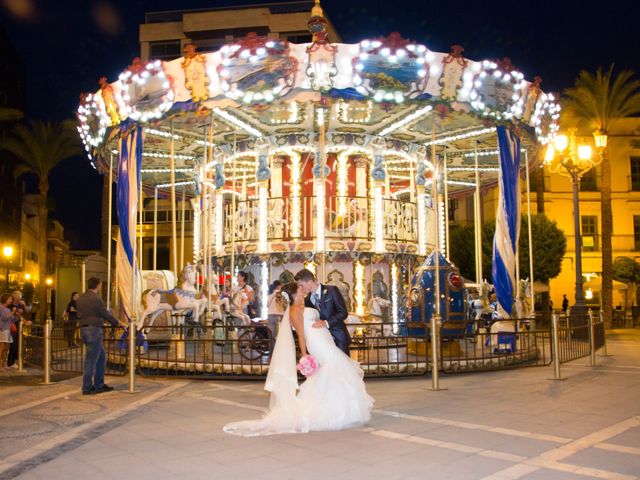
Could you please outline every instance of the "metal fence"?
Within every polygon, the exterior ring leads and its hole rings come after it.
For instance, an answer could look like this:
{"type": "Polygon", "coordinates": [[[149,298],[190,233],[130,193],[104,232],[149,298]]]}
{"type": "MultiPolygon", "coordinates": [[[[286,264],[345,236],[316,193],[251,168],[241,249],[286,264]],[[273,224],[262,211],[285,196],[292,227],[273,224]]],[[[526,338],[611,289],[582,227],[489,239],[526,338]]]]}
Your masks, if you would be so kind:
{"type": "MultiPolygon", "coordinates": [[[[554,314],[550,323],[546,318],[508,320],[468,324],[464,331],[453,334],[439,335],[439,369],[448,373],[482,371],[531,366],[545,366],[553,362],[558,378],[560,364],[591,355],[591,362],[595,365],[595,351],[605,345],[604,325],[601,316],[590,315],[583,317],[559,317],[554,314]]],[[[241,325],[217,321],[212,326],[186,325],[171,327],[155,326],[138,333],[135,347],[134,370],[138,375],[192,378],[262,378],[266,376],[274,343],[274,334],[265,324],[241,325]]],[[[424,375],[432,370],[430,327],[425,323],[393,324],[376,322],[348,325],[353,341],[350,347],[350,357],[360,363],[367,377],[404,376],[424,375]]],[[[64,323],[24,326],[22,358],[25,364],[44,369],[46,382],[50,371],[82,374],[84,353],[78,329],[66,329],[64,323]]],[[[106,374],[123,376],[129,372],[129,341],[126,330],[119,328],[104,327],[104,340],[107,362],[106,374]]]]}
{"type": "MultiPolygon", "coordinates": [[[[266,376],[274,342],[274,335],[266,325],[243,326],[224,324],[220,322],[209,328],[200,328],[196,326],[154,327],[146,329],[147,345],[138,346],[137,365],[140,374],[149,376],[250,378],[266,376]]],[[[414,375],[423,375],[429,370],[428,359],[424,347],[425,329],[414,335],[395,335],[391,333],[392,324],[368,323],[351,328],[353,340],[350,350],[351,359],[359,361],[367,377],[414,375]]],[[[115,354],[109,356],[109,360],[123,365],[127,362],[124,357],[115,354]]]]}
{"type": "Polygon", "coordinates": [[[44,325],[31,324],[33,325],[22,325],[23,339],[23,349],[22,356],[24,364],[34,367],[42,369],[44,368],[44,325]]]}
{"type": "Polygon", "coordinates": [[[565,363],[589,356],[592,352],[592,346],[595,351],[604,346],[604,324],[601,318],[588,315],[581,316],[575,315],[558,316],[558,358],[560,363],[565,363]]]}
{"type": "Polygon", "coordinates": [[[441,335],[440,360],[442,370],[450,373],[501,369],[528,366],[541,366],[548,365],[552,362],[551,333],[547,327],[537,328],[535,320],[527,319],[510,319],[494,322],[490,325],[483,322],[475,322],[467,326],[463,334],[453,335],[441,335]]]}
{"type": "MultiPolygon", "coordinates": [[[[80,334],[80,328],[66,325],[61,322],[53,325],[51,331],[51,359],[50,363],[52,371],[68,373],[83,373],[84,349],[80,334]]],[[[125,359],[127,355],[127,342],[126,338],[120,339],[124,332],[122,328],[103,327],[103,344],[107,358],[116,353],[124,353],[125,359]]],[[[105,373],[108,375],[124,375],[128,372],[122,366],[108,361],[105,373]]]]}

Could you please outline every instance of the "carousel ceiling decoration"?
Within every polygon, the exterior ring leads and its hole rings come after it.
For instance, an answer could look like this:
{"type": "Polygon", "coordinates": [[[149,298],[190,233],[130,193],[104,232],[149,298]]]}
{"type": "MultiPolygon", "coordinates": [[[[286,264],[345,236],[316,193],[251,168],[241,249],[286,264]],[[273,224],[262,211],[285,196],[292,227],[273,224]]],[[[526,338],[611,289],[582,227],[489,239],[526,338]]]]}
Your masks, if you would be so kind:
{"type": "Polygon", "coordinates": [[[483,174],[483,185],[497,181],[495,124],[508,123],[518,127],[523,136],[523,145],[548,143],[557,133],[560,108],[553,94],[542,92],[540,77],[528,82],[508,59],[475,61],[464,57],[461,45],[453,45],[448,53],[433,52],[426,46],[393,33],[386,37],[367,39],[355,44],[331,43],[326,33],[327,22],[319,4],[314,4],[308,24],[313,42],[300,45],[251,33],[210,53],[200,53],[192,43],[185,46],[183,57],[167,62],[156,60],[145,63],[136,58],[113,84],[101,77],[98,91],[83,96],[78,109],[79,133],[95,168],[108,169],[108,154],[117,154],[118,135],[135,125],[144,125],[145,183],[162,187],[168,183],[170,174],[179,174],[181,181],[193,180],[201,165],[211,181],[220,186],[232,176],[255,183],[258,170],[263,178],[269,171],[269,159],[281,154],[301,165],[309,161],[317,163],[320,130],[323,137],[324,152],[342,160],[336,164],[341,178],[345,176],[345,159],[349,156],[359,157],[375,165],[376,176],[400,192],[409,188],[409,181],[423,186],[434,167],[432,156],[446,153],[452,194],[469,190],[474,184],[474,167],[483,174]],[[170,159],[175,161],[174,169],[167,168],[170,159]]]}
{"type": "Polygon", "coordinates": [[[210,110],[227,122],[253,136],[274,134],[284,125],[299,125],[304,129],[312,124],[303,123],[308,116],[305,106],[309,102],[324,102],[330,108],[331,118],[327,118],[329,130],[348,131],[349,125],[363,132],[387,135],[393,130],[399,135],[406,132],[416,137],[415,123],[432,109],[441,115],[459,112],[480,119],[517,122],[532,129],[540,142],[545,143],[557,133],[559,108],[554,96],[541,91],[539,77],[530,83],[506,60],[500,63],[489,61],[477,62],[461,57],[461,47],[455,45],[448,54],[429,51],[425,46],[402,39],[397,33],[377,40],[365,40],[357,44],[321,44],[323,51],[330,47],[331,56],[314,60],[328,62],[330,67],[309,67],[314,44],[295,45],[252,35],[240,42],[226,46],[214,53],[196,54],[191,47],[185,50],[185,57],[168,62],[154,61],[144,64],[138,58],[120,76],[119,81],[110,84],[103,80],[99,91],[85,96],[78,109],[81,137],[89,149],[101,147],[108,136],[108,130],[129,121],[146,124],[155,130],[159,121],[182,113],[210,110]],[[391,115],[403,119],[399,125],[384,125],[391,115]],[[255,126],[239,116],[238,111],[255,120],[255,126]],[[327,81],[318,83],[323,72],[329,72],[327,81]]]}

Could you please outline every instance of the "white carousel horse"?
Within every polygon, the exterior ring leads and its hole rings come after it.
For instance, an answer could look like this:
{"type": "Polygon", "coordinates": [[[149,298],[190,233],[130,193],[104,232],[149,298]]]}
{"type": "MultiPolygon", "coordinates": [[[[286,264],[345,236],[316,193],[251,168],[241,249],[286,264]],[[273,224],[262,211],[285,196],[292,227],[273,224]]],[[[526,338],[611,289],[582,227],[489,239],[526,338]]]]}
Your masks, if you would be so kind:
{"type": "Polygon", "coordinates": [[[369,300],[368,307],[370,316],[377,317],[376,320],[383,321],[384,313],[383,309],[388,307],[391,305],[391,301],[380,297],[374,297],[369,300]]]}
{"type": "MultiPolygon", "coordinates": [[[[206,297],[195,288],[196,280],[196,269],[194,265],[187,264],[183,269],[180,275],[182,281],[179,288],[175,288],[167,291],[163,291],[156,289],[145,290],[142,295],[143,312],[139,321],[143,323],[147,316],[152,315],[147,326],[152,326],[157,318],[161,313],[166,311],[179,312],[186,312],[191,311],[195,322],[200,323],[200,317],[206,311],[207,301],[206,297]]],[[[141,328],[142,324],[137,327],[141,328]]]]}

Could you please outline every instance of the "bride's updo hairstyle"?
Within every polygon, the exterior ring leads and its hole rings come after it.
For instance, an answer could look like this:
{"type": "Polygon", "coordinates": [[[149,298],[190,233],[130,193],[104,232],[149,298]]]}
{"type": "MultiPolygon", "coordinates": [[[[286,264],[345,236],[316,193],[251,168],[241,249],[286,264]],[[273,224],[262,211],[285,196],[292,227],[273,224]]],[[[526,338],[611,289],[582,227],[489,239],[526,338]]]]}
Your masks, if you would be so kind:
{"type": "Polygon", "coordinates": [[[293,304],[294,299],[299,287],[296,282],[289,282],[281,287],[281,292],[282,296],[289,305],[293,304]]]}

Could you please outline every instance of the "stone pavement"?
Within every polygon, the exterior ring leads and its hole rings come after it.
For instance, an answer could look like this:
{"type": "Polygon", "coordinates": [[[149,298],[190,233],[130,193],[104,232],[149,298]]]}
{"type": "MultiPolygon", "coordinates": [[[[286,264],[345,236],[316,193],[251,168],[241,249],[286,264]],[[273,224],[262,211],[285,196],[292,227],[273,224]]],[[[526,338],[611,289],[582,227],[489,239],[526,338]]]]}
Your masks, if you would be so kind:
{"type": "Polygon", "coordinates": [[[566,381],[551,381],[552,367],[536,367],[496,372],[440,376],[444,391],[432,392],[429,377],[367,381],[368,390],[376,398],[376,408],[369,426],[345,431],[276,436],[246,439],[224,434],[220,428],[227,422],[258,417],[269,401],[259,382],[138,379],[138,393],[126,394],[126,377],[108,378],[117,391],[90,397],[79,395],[79,378],[66,379],[48,387],[0,375],[0,479],[156,479],[345,479],[589,479],[627,479],[640,478],[640,330],[617,330],[608,337],[609,357],[597,356],[598,366],[592,369],[585,358],[562,367],[566,381]]]}

